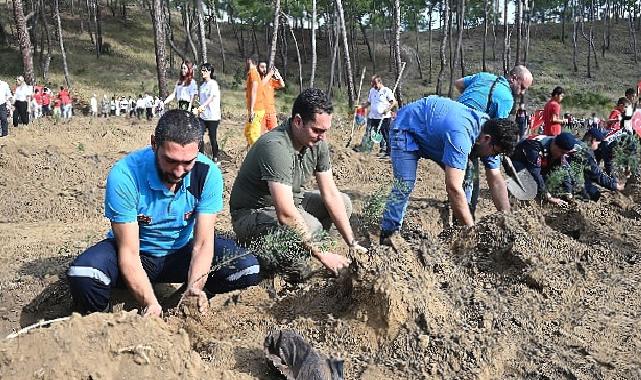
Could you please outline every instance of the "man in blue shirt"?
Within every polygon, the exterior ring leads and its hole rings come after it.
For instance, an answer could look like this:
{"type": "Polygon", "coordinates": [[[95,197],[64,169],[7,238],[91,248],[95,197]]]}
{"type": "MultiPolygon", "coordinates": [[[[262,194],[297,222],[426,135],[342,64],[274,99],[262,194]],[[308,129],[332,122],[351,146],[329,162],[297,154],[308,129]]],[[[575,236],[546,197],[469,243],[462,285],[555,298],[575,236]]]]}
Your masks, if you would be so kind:
{"type": "Polygon", "coordinates": [[[533,78],[531,73],[524,65],[517,65],[509,72],[507,77],[499,77],[490,73],[482,72],[456,80],[455,87],[461,92],[458,101],[475,110],[484,112],[488,114],[490,118],[508,118],[513,107],[515,97],[523,95],[528,88],[533,84],[533,78]]]}
{"type": "MultiPolygon", "coordinates": [[[[490,73],[482,72],[455,80],[455,86],[461,93],[457,101],[472,109],[488,114],[491,119],[500,118],[508,118],[514,105],[515,97],[523,95],[533,82],[532,73],[523,65],[516,65],[507,75],[500,77],[490,73]]],[[[472,214],[474,215],[479,193],[478,159],[469,160],[465,176],[465,182],[470,184],[467,188],[466,193],[472,214]]]]}
{"type": "Polygon", "coordinates": [[[486,168],[486,176],[494,203],[498,210],[508,212],[510,207],[506,187],[500,169],[500,160],[498,156],[501,152],[509,155],[518,141],[518,128],[513,121],[506,119],[490,119],[486,113],[474,110],[462,104],[443,97],[430,96],[404,106],[399,112],[390,136],[392,165],[395,181],[390,195],[387,201],[381,225],[381,242],[394,244],[394,239],[401,227],[410,194],[415,184],[417,164],[420,158],[428,158],[438,163],[445,171],[445,184],[451,208],[457,220],[464,225],[473,225],[474,222],[464,187],[465,172],[469,160],[480,158],[486,168]]]}
{"type": "Polygon", "coordinates": [[[162,309],[154,293],[152,282],[187,282],[187,295],[197,298],[200,311],[205,311],[208,304],[207,296],[254,285],[260,281],[258,260],[230,240],[214,237],[216,214],[223,209],[223,181],[221,172],[211,160],[197,151],[203,137],[199,122],[189,111],[171,110],[161,117],[151,139],[151,145],[128,155],[115,164],[107,178],[105,201],[105,215],[111,222],[111,229],[106,239],[88,249],[73,261],[68,271],[71,291],[76,307],[83,313],[109,310],[111,289],[115,287],[127,287],[141,306],[144,315],[160,316],[162,309]],[[230,264],[209,273],[215,255],[217,260],[236,257],[230,264]]]}

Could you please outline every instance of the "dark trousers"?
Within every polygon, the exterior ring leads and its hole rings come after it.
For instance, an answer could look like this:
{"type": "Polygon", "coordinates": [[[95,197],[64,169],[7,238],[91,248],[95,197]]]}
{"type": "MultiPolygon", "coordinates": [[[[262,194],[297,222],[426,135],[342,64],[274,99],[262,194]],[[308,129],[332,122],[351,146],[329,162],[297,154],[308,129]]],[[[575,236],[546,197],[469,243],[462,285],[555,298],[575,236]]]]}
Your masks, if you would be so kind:
{"type": "Polygon", "coordinates": [[[153,116],[152,108],[146,108],[145,111],[146,116],[146,120],[151,120],[153,116]]]}
{"type": "Polygon", "coordinates": [[[28,103],[25,101],[15,101],[14,105],[15,107],[13,115],[13,127],[17,127],[20,122],[26,126],[29,122],[28,103]]]}
{"type": "Polygon", "coordinates": [[[136,111],[136,115],[138,119],[141,119],[142,118],[143,112],[144,110],[141,108],[137,108],[136,111]]]}
{"type": "Polygon", "coordinates": [[[8,122],[7,118],[8,116],[6,103],[2,103],[4,104],[0,104],[0,122],[1,132],[0,137],[7,136],[8,134],[8,122]]]}
{"type": "MultiPolygon", "coordinates": [[[[74,303],[81,313],[88,313],[108,310],[112,288],[125,288],[126,284],[120,274],[120,269],[118,265],[117,249],[115,239],[105,239],[88,249],[73,261],[67,273],[74,303]]],[[[214,245],[214,264],[223,260],[231,259],[228,263],[209,274],[204,290],[210,295],[219,294],[256,285],[261,279],[259,264],[257,258],[238,246],[233,240],[216,237],[214,245]]],[[[160,257],[148,255],[141,253],[140,258],[144,270],[152,283],[175,283],[186,282],[190,266],[193,241],[190,241],[186,246],[169,255],[160,257]]]]}
{"type": "MultiPolygon", "coordinates": [[[[217,129],[221,120],[206,120],[200,119],[200,122],[203,129],[203,135],[205,131],[208,132],[210,142],[212,150],[212,158],[215,159],[218,157],[219,150],[217,140],[217,129]]],[[[204,151],[204,137],[202,146],[201,144],[200,152],[203,153],[204,151]]]]}

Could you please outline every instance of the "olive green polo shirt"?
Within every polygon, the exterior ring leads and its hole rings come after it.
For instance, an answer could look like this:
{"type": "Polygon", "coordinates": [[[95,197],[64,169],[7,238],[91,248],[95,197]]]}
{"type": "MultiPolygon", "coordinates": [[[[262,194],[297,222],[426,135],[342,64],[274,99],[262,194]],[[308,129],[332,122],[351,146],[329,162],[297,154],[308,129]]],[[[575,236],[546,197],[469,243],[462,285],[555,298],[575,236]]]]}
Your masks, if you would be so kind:
{"type": "Polygon", "coordinates": [[[325,141],[321,141],[311,148],[305,147],[299,152],[294,149],[290,121],[290,120],[262,136],[251,148],[240,168],[232,188],[230,200],[230,211],[232,212],[244,209],[256,209],[274,206],[267,182],[278,182],[292,187],[295,205],[300,205],[304,192],[304,186],[313,174],[330,170],[331,166],[328,146],[325,141]]]}

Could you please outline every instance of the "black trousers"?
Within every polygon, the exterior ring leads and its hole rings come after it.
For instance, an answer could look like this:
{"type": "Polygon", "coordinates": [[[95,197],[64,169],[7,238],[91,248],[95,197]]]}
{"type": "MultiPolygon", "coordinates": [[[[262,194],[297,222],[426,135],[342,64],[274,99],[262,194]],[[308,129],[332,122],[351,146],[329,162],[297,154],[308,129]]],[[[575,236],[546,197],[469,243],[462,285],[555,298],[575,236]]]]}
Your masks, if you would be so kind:
{"type": "Polygon", "coordinates": [[[16,127],[18,126],[19,122],[25,125],[27,125],[29,122],[28,104],[27,101],[15,101],[14,105],[15,107],[13,115],[13,126],[16,127]]]}
{"type": "Polygon", "coordinates": [[[0,104],[0,122],[1,132],[0,137],[7,136],[8,134],[8,122],[7,118],[8,116],[7,109],[7,105],[7,103],[0,104]]]}
{"type": "Polygon", "coordinates": [[[145,110],[146,120],[150,120],[154,117],[153,116],[152,108],[146,108],[145,110]]]}
{"type": "MultiPolygon", "coordinates": [[[[212,158],[215,159],[218,157],[219,150],[217,140],[217,129],[221,120],[206,120],[200,119],[201,124],[203,131],[203,135],[206,130],[208,133],[212,149],[212,158]]],[[[203,144],[201,144],[200,152],[203,153],[204,151],[204,138],[203,140],[203,144]]]]}

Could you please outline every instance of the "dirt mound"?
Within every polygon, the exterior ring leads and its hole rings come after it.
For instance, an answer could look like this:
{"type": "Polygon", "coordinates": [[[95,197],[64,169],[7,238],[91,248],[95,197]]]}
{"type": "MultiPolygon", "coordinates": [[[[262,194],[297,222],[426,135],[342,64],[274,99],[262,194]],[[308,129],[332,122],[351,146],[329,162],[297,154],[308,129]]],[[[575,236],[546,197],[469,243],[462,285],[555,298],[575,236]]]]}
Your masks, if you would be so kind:
{"type": "Polygon", "coordinates": [[[221,374],[215,374],[207,369],[198,355],[192,351],[190,340],[185,331],[172,328],[160,319],[142,318],[134,313],[123,312],[118,314],[96,314],[83,318],[76,314],[67,321],[58,323],[49,328],[34,330],[26,334],[0,343],[0,377],[16,379],[24,378],[65,379],[142,378],[146,379],[159,378],[173,379],[188,378],[222,378],[221,374]]]}

